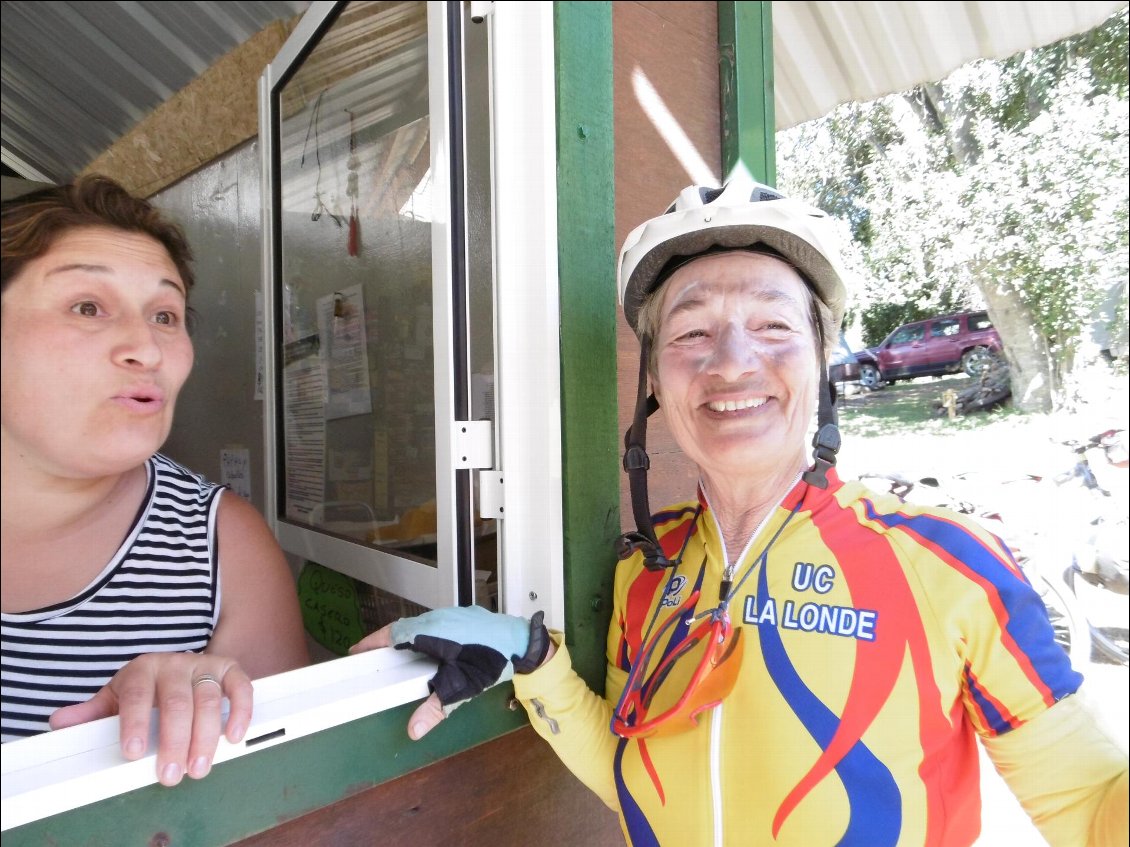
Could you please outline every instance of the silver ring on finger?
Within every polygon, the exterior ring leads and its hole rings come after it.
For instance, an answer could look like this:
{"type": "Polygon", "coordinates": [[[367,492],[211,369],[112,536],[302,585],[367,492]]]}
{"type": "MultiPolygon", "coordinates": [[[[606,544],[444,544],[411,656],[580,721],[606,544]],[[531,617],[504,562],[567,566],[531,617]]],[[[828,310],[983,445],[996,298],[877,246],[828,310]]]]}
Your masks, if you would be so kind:
{"type": "Polygon", "coordinates": [[[210,674],[205,674],[198,675],[192,682],[192,689],[195,690],[200,684],[210,683],[215,685],[222,690],[222,684],[218,678],[210,674]]]}

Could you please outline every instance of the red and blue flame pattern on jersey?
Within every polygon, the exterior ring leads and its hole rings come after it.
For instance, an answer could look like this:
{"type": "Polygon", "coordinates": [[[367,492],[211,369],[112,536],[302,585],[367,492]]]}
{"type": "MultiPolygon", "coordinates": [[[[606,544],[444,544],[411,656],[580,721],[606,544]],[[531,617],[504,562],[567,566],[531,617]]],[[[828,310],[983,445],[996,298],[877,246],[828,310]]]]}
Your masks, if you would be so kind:
{"type": "MultiPolygon", "coordinates": [[[[620,740],[612,766],[625,829],[633,845],[667,843],[673,833],[699,832],[714,813],[703,771],[718,768],[725,842],[779,844],[968,845],[977,838],[980,810],[976,733],[991,737],[1012,730],[1077,689],[1081,680],[1053,639],[1044,607],[999,539],[954,513],[906,505],[889,496],[879,497],[855,483],[846,486],[834,478],[826,492],[799,483],[761,533],[768,539],[795,505],[800,509],[732,603],[731,616],[745,628],[746,650],[738,687],[719,711],[721,752],[711,753],[711,719],[705,718],[689,739],[620,740]],[[823,570],[826,582],[816,591],[799,574],[823,570]],[[748,750],[761,754],[755,774],[737,764],[749,760],[748,750]],[[834,780],[836,804],[827,806],[829,780],[834,780]],[[844,623],[867,618],[869,628],[844,623]]],[[[655,516],[664,551],[673,556],[692,532],[678,573],[654,573],[631,561],[622,563],[617,586],[618,613],[610,631],[609,659],[627,671],[657,609],[701,587],[700,607],[715,604],[723,564],[720,532],[702,495],[703,513],[694,521],[695,503],[655,516]]],[[[740,576],[761,553],[756,539],[737,569],[740,576]]]]}

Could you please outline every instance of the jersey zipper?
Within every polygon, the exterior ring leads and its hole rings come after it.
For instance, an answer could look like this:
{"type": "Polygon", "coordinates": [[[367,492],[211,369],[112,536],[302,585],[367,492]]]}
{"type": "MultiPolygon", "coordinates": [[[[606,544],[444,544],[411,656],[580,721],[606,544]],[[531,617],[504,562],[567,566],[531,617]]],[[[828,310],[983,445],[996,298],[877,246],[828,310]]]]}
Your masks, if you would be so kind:
{"type": "MultiPolygon", "coordinates": [[[[713,821],[713,842],[716,847],[723,847],[724,839],[724,827],[720,757],[721,753],[722,716],[724,705],[721,703],[712,710],[710,742],[710,764],[711,798],[713,821]]],[[[782,497],[768,512],[750,536],[740,556],[730,565],[724,537],[714,509],[710,508],[711,516],[715,523],[715,530],[719,539],[723,557],[724,569],[720,590],[723,595],[729,594],[737,565],[746,558],[754,542],[786,497],[795,487],[802,476],[799,472],[782,497]]],[[[703,488],[703,495],[710,507],[709,498],[703,488]]],[[[726,596],[720,596],[719,600],[725,600],[726,596]]]]}
{"type": "Polygon", "coordinates": [[[759,523],[749,537],[741,553],[731,565],[724,536],[715,511],[710,503],[709,497],[703,488],[703,497],[706,499],[720,544],[724,566],[722,581],[722,587],[728,590],[732,583],[737,567],[747,556],[754,542],[790,492],[794,489],[801,478],[802,474],[798,473],[783,495],[759,523]]]}
{"type": "Polygon", "coordinates": [[[713,819],[713,844],[717,847],[723,847],[724,839],[724,827],[722,794],[720,752],[723,703],[719,703],[712,711],[710,742],[710,766],[711,796],[713,819]]]}

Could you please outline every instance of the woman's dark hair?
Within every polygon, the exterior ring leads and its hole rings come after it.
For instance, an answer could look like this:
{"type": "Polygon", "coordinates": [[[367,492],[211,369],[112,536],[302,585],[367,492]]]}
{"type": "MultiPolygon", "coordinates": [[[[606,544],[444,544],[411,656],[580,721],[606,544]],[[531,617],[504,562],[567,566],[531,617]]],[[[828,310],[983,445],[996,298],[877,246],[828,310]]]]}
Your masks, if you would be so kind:
{"type": "Polygon", "coordinates": [[[43,189],[3,202],[0,214],[0,265],[0,292],[4,291],[27,264],[46,254],[60,237],[77,228],[104,227],[150,236],[163,246],[176,267],[187,293],[194,283],[191,250],[180,227],[166,218],[148,201],[134,197],[115,181],[105,176],[83,176],[71,184],[43,189]]]}

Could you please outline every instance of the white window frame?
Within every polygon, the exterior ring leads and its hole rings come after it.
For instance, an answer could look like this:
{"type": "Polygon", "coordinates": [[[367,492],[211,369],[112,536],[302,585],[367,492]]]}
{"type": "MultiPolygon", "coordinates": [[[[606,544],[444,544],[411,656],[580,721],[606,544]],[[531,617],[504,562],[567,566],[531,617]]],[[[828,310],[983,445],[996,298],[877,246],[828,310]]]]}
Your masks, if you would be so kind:
{"type": "Polygon", "coordinates": [[[491,66],[497,331],[496,336],[496,382],[499,451],[505,476],[505,514],[501,531],[500,604],[506,612],[527,617],[541,609],[550,627],[564,629],[559,277],[557,245],[556,108],[552,2],[494,3],[491,66]]]}
{"type": "MultiPolygon", "coordinates": [[[[436,446],[437,566],[421,563],[282,519],[278,507],[279,468],[273,460],[265,462],[265,509],[267,520],[283,549],[431,608],[455,603],[457,589],[454,486],[444,483],[453,479],[454,430],[452,328],[450,224],[446,200],[450,195],[448,145],[449,129],[447,108],[448,84],[445,2],[428,2],[429,109],[433,203],[432,240],[434,390],[436,446]]],[[[279,457],[281,430],[276,416],[278,389],[275,353],[279,340],[273,318],[276,311],[273,160],[275,156],[271,106],[273,92],[343,2],[314,2],[273,61],[265,69],[260,82],[260,147],[262,182],[263,281],[265,357],[264,456],[279,457]]]]}

